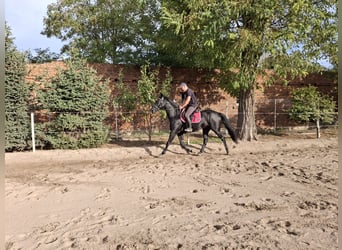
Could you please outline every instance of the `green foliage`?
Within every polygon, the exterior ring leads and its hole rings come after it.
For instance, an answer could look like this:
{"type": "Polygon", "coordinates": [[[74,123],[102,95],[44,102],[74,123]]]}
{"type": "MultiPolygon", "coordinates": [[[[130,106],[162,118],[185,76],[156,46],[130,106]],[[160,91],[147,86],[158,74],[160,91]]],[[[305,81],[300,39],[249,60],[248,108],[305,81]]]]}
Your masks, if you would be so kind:
{"type": "Polygon", "coordinates": [[[51,52],[49,48],[44,49],[38,48],[34,50],[35,52],[34,56],[31,51],[28,51],[27,58],[28,62],[31,63],[44,63],[54,61],[59,59],[59,54],[52,52],[51,52]]]}
{"type": "Polygon", "coordinates": [[[151,65],[142,65],[140,71],[141,75],[137,85],[138,99],[139,104],[147,106],[148,110],[154,102],[157,96],[161,93],[164,93],[167,97],[170,93],[172,78],[169,68],[167,71],[164,79],[162,82],[159,78],[160,73],[159,68],[152,69],[151,65]]]}
{"type": "Polygon", "coordinates": [[[14,45],[11,35],[10,29],[6,24],[5,33],[5,151],[20,151],[28,148],[28,141],[30,138],[30,129],[29,102],[29,96],[30,94],[28,86],[25,82],[26,71],[25,56],[24,54],[19,52],[14,45]]]}
{"type": "Polygon", "coordinates": [[[103,123],[104,119],[108,116],[108,103],[109,93],[108,80],[104,81],[97,75],[95,70],[87,66],[85,60],[76,55],[66,61],[66,69],[60,69],[55,77],[44,83],[45,89],[40,94],[41,108],[46,110],[53,115],[51,121],[42,125],[41,129],[45,134],[44,138],[38,138],[45,143],[45,146],[57,149],[73,149],[95,147],[106,143],[108,138],[108,129],[103,123]]]}
{"type": "Polygon", "coordinates": [[[152,119],[150,110],[152,105],[155,101],[156,97],[161,93],[166,94],[164,95],[169,95],[171,86],[172,77],[168,68],[168,70],[163,81],[160,81],[159,76],[159,68],[152,69],[149,65],[143,65],[140,70],[141,74],[140,78],[137,85],[137,104],[142,112],[149,131],[149,137],[151,141],[152,126],[151,119],[152,119]]]}
{"type": "Polygon", "coordinates": [[[117,80],[116,87],[117,95],[114,99],[114,107],[118,108],[121,112],[121,117],[125,120],[132,120],[132,119],[131,115],[126,115],[132,112],[136,107],[136,96],[133,92],[131,88],[124,84],[123,79],[123,75],[122,70],[120,70],[119,75],[118,82],[117,80]]]}
{"type": "MultiPolygon", "coordinates": [[[[170,94],[172,78],[169,67],[162,82],[159,78],[160,73],[158,67],[152,68],[150,64],[141,66],[140,71],[141,74],[137,84],[137,89],[135,94],[129,86],[124,84],[123,79],[123,75],[122,71],[120,71],[118,80],[116,86],[117,95],[114,99],[114,107],[118,108],[117,112],[124,120],[129,121],[133,120],[136,115],[143,117],[144,121],[147,126],[149,131],[149,136],[152,133],[151,128],[151,120],[152,118],[150,112],[151,106],[154,102],[156,97],[162,92],[165,96],[170,94]],[[133,112],[136,108],[140,111],[136,114],[133,112]]],[[[164,116],[167,114],[163,111],[162,114],[164,116]]]]}
{"type": "Polygon", "coordinates": [[[48,5],[47,15],[44,19],[44,29],[42,33],[48,37],[55,37],[70,43],[63,47],[62,52],[66,52],[71,45],[79,49],[80,53],[91,62],[110,62],[116,64],[120,63],[133,64],[143,64],[147,58],[152,59],[155,55],[154,48],[155,44],[154,39],[157,27],[156,17],[158,20],[157,1],[128,0],[124,1],[120,0],[95,1],[81,0],[69,0],[67,1],[60,1],[48,5]]]}
{"type": "Polygon", "coordinates": [[[160,86],[160,93],[161,93],[166,96],[169,96],[171,89],[171,85],[173,80],[170,69],[168,66],[167,71],[164,79],[161,83],[160,86]]]}
{"type": "Polygon", "coordinates": [[[139,103],[142,105],[149,107],[154,101],[156,94],[158,78],[159,71],[157,70],[150,70],[150,69],[149,65],[143,65],[140,70],[141,74],[140,78],[138,81],[137,87],[139,99],[139,103]]]}
{"type": "Polygon", "coordinates": [[[324,58],[330,58],[336,55],[337,47],[337,27],[336,0],[315,2],[308,0],[294,2],[290,0],[263,1],[259,3],[252,1],[237,2],[233,1],[197,1],[189,0],[178,2],[171,0],[163,0],[162,5],[162,16],[163,24],[172,29],[177,34],[185,55],[197,51],[193,58],[197,66],[209,68],[220,68],[225,72],[232,68],[242,69],[237,73],[228,75],[235,78],[229,80],[226,84],[231,85],[238,83],[240,87],[244,88],[253,86],[253,82],[245,82],[246,74],[252,75],[263,73],[264,68],[262,62],[262,58],[273,57],[273,67],[278,75],[285,76],[296,76],[305,74],[312,66],[314,61],[324,58]]]}
{"type": "Polygon", "coordinates": [[[293,91],[291,100],[293,105],[289,111],[290,119],[297,121],[304,122],[316,121],[319,120],[326,123],[331,123],[335,120],[336,116],[335,109],[337,104],[330,97],[322,95],[315,86],[310,86],[306,87],[300,88],[293,91]]]}
{"type": "Polygon", "coordinates": [[[257,75],[264,75],[269,64],[264,62],[265,58],[272,57],[272,67],[275,73],[268,83],[272,83],[277,79],[287,79],[299,76],[304,76],[309,72],[317,69],[316,64],[319,59],[330,58],[332,62],[336,61],[337,41],[337,15],[336,0],[319,1],[303,0],[299,1],[287,0],[243,1],[220,1],[212,0],[200,1],[188,0],[182,1],[162,0],[162,19],[164,26],[173,30],[178,37],[177,47],[182,48],[181,53],[192,60],[194,65],[199,67],[220,69],[220,86],[240,100],[238,123],[240,140],[251,140],[256,132],[255,125],[254,106],[247,103],[254,103],[253,88],[254,90],[257,75]]]}

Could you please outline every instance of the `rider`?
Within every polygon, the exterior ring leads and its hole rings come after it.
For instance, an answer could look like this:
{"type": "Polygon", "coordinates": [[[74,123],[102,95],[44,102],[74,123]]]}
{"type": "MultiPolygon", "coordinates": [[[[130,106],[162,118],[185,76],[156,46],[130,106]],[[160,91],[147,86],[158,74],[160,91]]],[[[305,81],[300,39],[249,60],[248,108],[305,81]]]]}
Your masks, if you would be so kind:
{"type": "Polygon", "coordinates": [[[178,87],[180,90],[182,97],[182,104],[179,106],[180,110],[186,109],[185,114],[186,124],[187,126],[185,130],[187,132],[192,132],[192,128],[191,119],[190,117],[198,107],[197,99],[195,95],[193,90],[189,88],[187,84],[184,82],[182,82],[178,87]]]}

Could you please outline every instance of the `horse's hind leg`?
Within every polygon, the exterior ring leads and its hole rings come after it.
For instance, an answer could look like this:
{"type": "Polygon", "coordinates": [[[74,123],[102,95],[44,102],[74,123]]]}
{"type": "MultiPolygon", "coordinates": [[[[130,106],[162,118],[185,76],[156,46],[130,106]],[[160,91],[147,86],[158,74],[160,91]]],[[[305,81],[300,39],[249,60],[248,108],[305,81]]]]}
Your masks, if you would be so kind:
{"type": "Polygon", "coordinates": [[[226,152],[227,156],[229,154],[229,150],[227,145],[226,140],[225,138],[219,130],[213,129],[212,129],[219,138],[220,138],[224,145],[226,152]]]}
{"type": "Polygon", "coordinates": [[[203,153],[208,141],[208,134],[210,130],[211,129],[204,128],[203,131],[203,142],[202,146],[200,150],[200,153],[203,153]]]}

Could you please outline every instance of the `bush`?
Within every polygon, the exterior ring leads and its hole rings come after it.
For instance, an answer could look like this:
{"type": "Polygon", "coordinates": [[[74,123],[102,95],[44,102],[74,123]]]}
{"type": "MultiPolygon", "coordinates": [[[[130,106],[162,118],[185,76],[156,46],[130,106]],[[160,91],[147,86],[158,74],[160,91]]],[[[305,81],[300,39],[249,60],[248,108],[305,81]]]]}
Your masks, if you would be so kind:
{"type": "Polygon", "coordinates": [[[305,122],[313,122],[320,121],[325,123],[330,124],[335,120],[336,112],[335,114],[336,103],[328,96],[324,96],[318,91],[316,87],[312,86],[295,89],[292,93],[292,99],[291,97],[292,106],[289,111],[291,119],[296,121],[305,122]]]}
{"type": "Polygon", "coordinates": [[[38,133],[40,136],[38,140],[45,143],[45,147],[57,149],[74,149],[96,147],[102,145],[108,141],[109,128],[103,124],[105,119],[109,114],[108,107],[108,101],[110,92],[107,80],[103,81],[97,75],[95,70],[87,66],[85,61],[77,55],[66,61],[66,69],[59,70],[56,76],[44,83],[45,87],[43,91],[39,93],[39,99],[41,103],[40,109],[47,110],[48,113],[54,114],[52,119],[48,122],[41,125],[38,133]]]}
{"type": "Polygon", "coordinates": [[[330,97],[322,95],[315,86],[309,86],[294,90],[292,94],[292,106],[289,111],[290,119],[301,122],[315,122],[317,131],[317,138],[320,138],[320,123],[331,124],[335,120],[336,114],[335,109],[337,104],[330,97]]]}

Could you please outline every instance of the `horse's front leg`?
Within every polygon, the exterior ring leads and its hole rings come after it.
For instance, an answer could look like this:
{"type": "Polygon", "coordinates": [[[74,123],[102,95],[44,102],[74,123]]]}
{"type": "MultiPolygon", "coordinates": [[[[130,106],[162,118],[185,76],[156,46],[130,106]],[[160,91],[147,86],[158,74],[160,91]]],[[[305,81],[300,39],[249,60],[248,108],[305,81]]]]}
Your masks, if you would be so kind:
{"type": "Polygon", "coordinates": [[[185,150],[186,150],[186,151],[188,154],[192,152],[192,150],[188,148],[184,142],[184,138],[183,134],[185,133],[179,133],[178,136],[181,147],[185,150]]]}
{"type": "Polygon", "coordinates": [[[169,135],[169,137],[164,149],[163,148],[162,154],[165,154],[169,146],[172,142],[176,134],[176,130],[175,129],[171,131],[169,135]]]}
{"type": "Polygon", "coordinates": [[[204,128],[203,131],[203,143],[199,153],[201,153],[199,154],[203,153],[208,141],[208,134],[210,130],[206,128],[204,128]]]}

